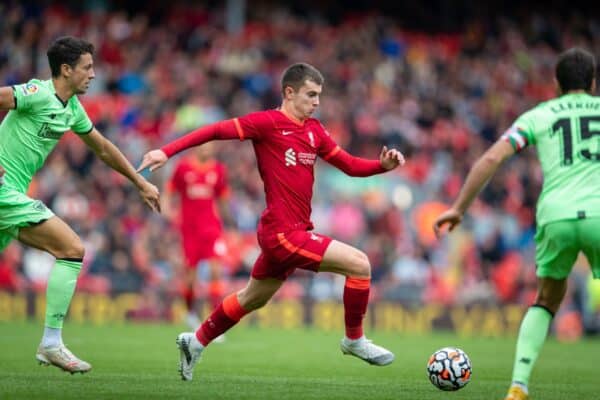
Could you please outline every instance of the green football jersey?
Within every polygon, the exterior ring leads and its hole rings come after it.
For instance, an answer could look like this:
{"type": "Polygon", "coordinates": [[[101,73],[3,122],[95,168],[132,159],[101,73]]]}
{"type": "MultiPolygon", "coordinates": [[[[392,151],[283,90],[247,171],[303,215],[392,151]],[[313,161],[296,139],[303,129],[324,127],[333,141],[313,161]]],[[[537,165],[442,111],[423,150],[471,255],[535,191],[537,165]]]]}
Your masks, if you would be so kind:
{"type": "Polygon", "coordinates": [[[76,96],[72,96],[65,104],[56,94],[52,80],[41,81],[33,78],[28,83],[12,86],[16,105],[15,109],[10,110],[0,125],[0,164],[6,169],[5,184],[11,186],[22,193],[26,192],[33,176],[43,165],[47,157],[64,133],[71,130],[80,135],[87,134],[92,131],[93,125],[76,96]]]}
{"type": "Polygon", "coordinates": [[[560,220],[593,217],[600,217],[600,98],[583,93],[564,95],[558,98],[542,103],[520,116],[509,130],[503,136],[518,151],[528,145],[536,145],[542,169],[544,181],[542,191],[538,200],[536,216],[538,225],[560,220]]]}

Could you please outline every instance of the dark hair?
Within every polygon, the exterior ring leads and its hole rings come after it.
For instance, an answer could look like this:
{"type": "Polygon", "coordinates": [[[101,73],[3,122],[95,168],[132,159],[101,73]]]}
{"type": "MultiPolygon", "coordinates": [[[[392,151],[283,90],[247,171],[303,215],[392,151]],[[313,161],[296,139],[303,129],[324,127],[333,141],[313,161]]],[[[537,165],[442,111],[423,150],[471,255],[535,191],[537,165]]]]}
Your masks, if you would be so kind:
{"type": "Polygon", "coordinates": [[[292,87],[296,92],[304,85],[306,80],[310,80],[319,85],[323,85],[324,79],[322,75],[316,68],[309,64],[305,63],[297,63],[288,67],[283,73],[281,81],[281,86],[282,94],[285,94],[285,87],[292,87]]]}
{"type": "Polygon", "coordinates": [[[573,90],[581,90],[590,91],[592,87],[592,83],[596,72],[596,64],[594,56],[589,52],[580,48],[572,48],[565,51],[559,55],[555,71],[556,78],[563,93],[573,90]]]}
{"type": "Polygon", "coordinates": [[[74,68],[76,65],[81,55],[88,53],[93,55],[94,50],[94,46],[90,43],[83,39],[77,38],[71,36],[59,37],[54,41],[47,51],[47,55],[52,75],[54,77],[60,76],[61,68],[61,64],[67,64],[74,68]]]}

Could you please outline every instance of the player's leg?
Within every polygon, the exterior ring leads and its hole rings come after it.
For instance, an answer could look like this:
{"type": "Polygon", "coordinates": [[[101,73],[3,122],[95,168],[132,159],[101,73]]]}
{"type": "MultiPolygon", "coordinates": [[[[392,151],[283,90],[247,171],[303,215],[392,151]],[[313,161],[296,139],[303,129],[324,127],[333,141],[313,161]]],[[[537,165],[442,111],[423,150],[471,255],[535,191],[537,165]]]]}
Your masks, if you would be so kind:
{"type": "Polygon", "coordinates": [[[211,309],[215,308],[222,302],[224,293],[224,286],[222,278],[222,268],[221,264],[217,258],[212,258],[208,260],[209,275],[208,290],[208,298],[211,309]]]}
{"type": "MultiPolygon", "coordinates": [[[[222,269],[219,260],[215,257],[208,260],[209,277],[208,280],[208,291],[207,295],[211,310],[212,309],[216,309],[223,300],[224,290],[224,284],[222,280],[222,269]]],[[[216,343],[221,343],[225,342],[225,335],[221,334],[212,340],[216,343]]]]}
{"type": "MultiPolygon", "coordinates": [[[[180,374],[183,380],[191,380],[193,375],[193,369],[204,349],[213,340],[224,333],[239,322],[243,316],[265,305],[285,281],[271,278],[259,279],[252,277],[245,288],[235,293],[228,295],[201,325],[196,332],[183,333],[178,336],[177,343],[180,350],[180,374]]],[[[262,254],[255,263],[255,269],[266,263],[262,254]]]]}
{"type": "Polygon", "coordinates": [[[245,315],[265,305],[283,284],[283,280],[271,279],[258,280],[251,277],[246,287],[236,293],[233,293],[225,297],[223,301],[202,324],[196,333],[196,337],[203,346],[206,346],[217,337],[223,334],[238,322],[245,315]]]}
{"type": "Polygon", "coordinates": [[[582,250],[589,262],[594,279],[600,279],[600,218],[589,218],[578,222],[578,232],[582,247],[582,250]]]}
{"type": "Polygon", "coordinates": [[[27,245],[48,252],[57,259],[47,282],[45,328],[43,337],[36,358],[42,363],[55,365],[68,372],[86,372],[91,369],[91,365],[75,357],[62,343],[62,332],[63,322],[66,315],[75,290],[78,276],[81,269],[84,253],[84,248],[82,242],[75,232],[60,218],[53,216],[47,220],[33,226],[21,228],[18,235],[18,240],[27,245]]]}
{"type": "Polygon", "coordinates": [[[538,282],[538,292],[534,304],[527,311],[522,321],[518,335],[511,387],[505,400],[522,400],[528,398],[528,386],[531,373],[546,338],[551,322],[563,299],[567,288],[567,278],[577,257],[580,247],[576,232],[576,222],[562,221],[549,224],[540,228],[536,237],[537,246],[536,255],[538,282]]]}
{"type": "Polygon", "coordinates": [[[183,297],[186,307],[187,314],[186,315],[186,322],[190,328],[195,329],[199,325],[200,321],[198,317],[198,312],[196,308],[196,301],[195,290],[197,275],[197,269],[195,265],[190,265],[186,262],[182,276],[183,276],[183,297]]]}
{"type": "Polygon", "coordinates": [[[365,253],[349,245],[334,240],[328,245],[319,268],[319,272],[333,272],[346,276],[343,298],[345,317],[345,336],[342,340],[341,347],[344,354],[350,354],[358,357],[374,365],[389,365],[394,359],[393,353],[379,346],[375,345],[365,338],[363,331],[363,321],[367,308],[369,299],[371,268],[369,260],[365,253]]]}
{"type": "Polygon", "coordinates": [[[199,242],[202,240],[194,235],[186,234],[182,234],[181,238],[182,242],[182,249],[184,261],[183,270],[181,275],[183,282],[182,297],[186,307],[186,315],[185,319],[188,326],[192,329],[196,329],[200,322],[196,306],[195,288],[197,279],[197,267],[201,258],[199,242]]]}
{"type": "Polygon", "coordinates": [[[345,310],[345,316],[346,336],[350,339],[357,339],[363,336],[362,324],[367,308],[370,289],[370,276],[371,270],[370,263],[367,256],[361,251],[353,247],[338,241],[333,240],[330,244],[325,253],[323,259],[319,268],[319,272],[333,272],[346,276],[343,298],[345,310]]]}

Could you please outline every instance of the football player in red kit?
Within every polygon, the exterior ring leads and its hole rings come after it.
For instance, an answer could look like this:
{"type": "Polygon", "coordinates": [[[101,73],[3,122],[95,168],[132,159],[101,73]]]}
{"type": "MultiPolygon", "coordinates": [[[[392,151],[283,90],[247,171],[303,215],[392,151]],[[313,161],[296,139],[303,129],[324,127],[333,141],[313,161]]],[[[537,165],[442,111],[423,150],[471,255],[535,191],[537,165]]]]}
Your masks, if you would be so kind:
{"type": "Polygon", "coordinates": [[[195,305],[195,285],[197,278],[197,268],[201,262],[206,262],[209,270],[209,278],[207,296],[212,309],[216,308],[222,300],[223,288],[219,258],[223,256],[226,250],[222,235],[222,224],[218,209],[223,208],[221,203],[226,199],[228,191],[226,167],[212,157],[214,146],[212,142],[196,148],[192,155],[182,158],[177,164],[165,190],[163,212],[179,226],[185,266],[183,296],[187,310],[186,321],[194,330],[200,323],[195,305]]]}
{"type": "Polygon", "coordinates": [[[310,219],[314,177],[314,165],[318,156],[351,176],[365,177],[389,171],[404,163],[403,155],[397,150],[383,147],[378,160],[370,160],[352,156],[338,146],[318,120],[311,117],[319,105],[324,78],[317,69],[305,63],[296,63],[287,68],[282,77],[282,105],[277,109],[253,113],[202,127],[158,149],[146,153],[138,170],[148,167],[152,171],[164,165],[170,157],[188,148],[214,140],[240,139],[252,141],[260,174],[264,184],[267,207],[261,216],[257,232],[261,253],[255,263],[247,286],[238,292],[228,295],[195,332],[181,333],[176,340],[180,351],[180,373],[183,380],[191,380],[194,366],[209,343],[236,324],[244,315],[265,305],[296,268],[341,274],[346,277],[343,298],[345,313],[345,335],[341,342],[342,353],[353,355],[373,365],[389,365],[395,357],[390,351],[371,342],[363,335],[362,322],[369,300],[371,265],[365,253],[351,246],[312,231],[313,225],[310,219]]]}

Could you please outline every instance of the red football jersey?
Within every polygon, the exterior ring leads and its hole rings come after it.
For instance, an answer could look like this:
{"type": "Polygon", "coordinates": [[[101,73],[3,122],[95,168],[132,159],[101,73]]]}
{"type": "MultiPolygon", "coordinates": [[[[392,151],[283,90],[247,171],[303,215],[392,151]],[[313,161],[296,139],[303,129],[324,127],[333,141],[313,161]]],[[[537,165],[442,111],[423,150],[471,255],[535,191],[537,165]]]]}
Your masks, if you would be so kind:
{"type": "Polygon", "coordinates": [[[238,133],[241,139],[252,139],[259,171],[263,180],[266,199],[266,208],[262,214],[259,230],[278,232],[289,230],[304,230],[314,228],[310,220],[314,178],[314,166],[317,156],[326,158],[339,148],[317,119],[309,118],[303,124],[293,120],[278,110],[269,110],[250,114],[233,120],[239,128],[238,133]]]}
{"type": "Polygon", "coordinates": [[[182,232],[191,234],[206,233],[219,234],[222,229],[222,225],[217,208],[216,200],[226,195],[228,191],[226,167],[222,164],[214,161],[203,163],[192,157],[185,157],[179,161],[167,186],[167,190],[178,193],[180,198],[182,232]]]}

